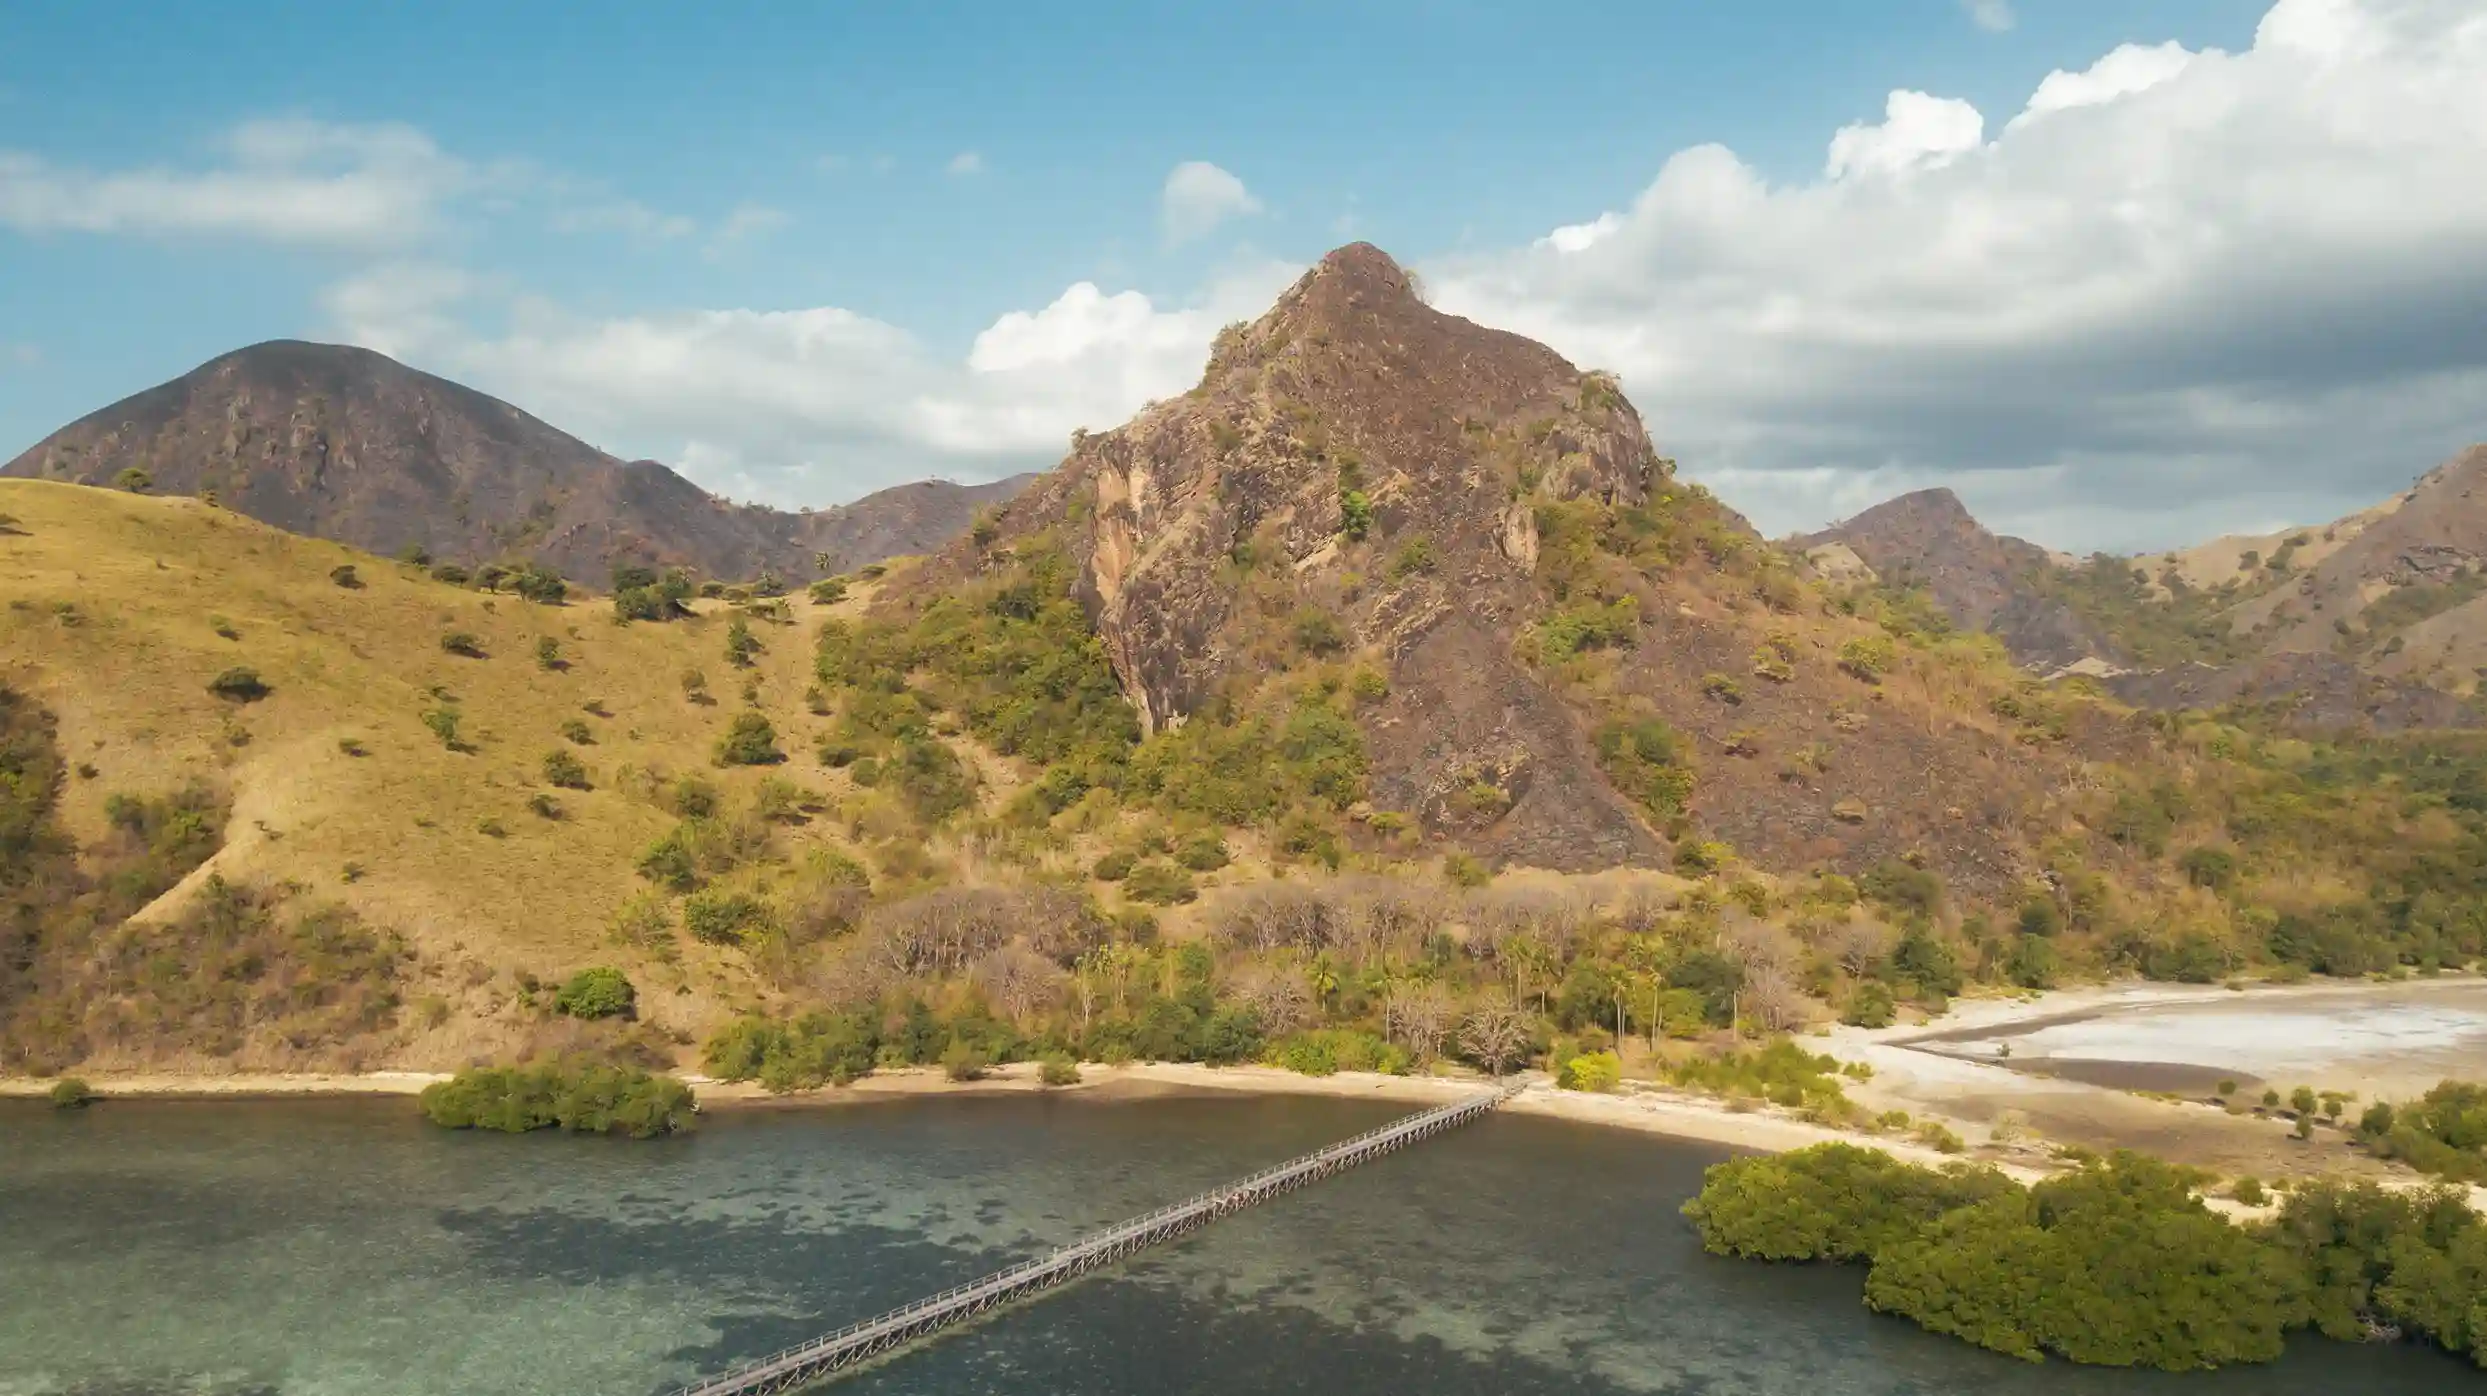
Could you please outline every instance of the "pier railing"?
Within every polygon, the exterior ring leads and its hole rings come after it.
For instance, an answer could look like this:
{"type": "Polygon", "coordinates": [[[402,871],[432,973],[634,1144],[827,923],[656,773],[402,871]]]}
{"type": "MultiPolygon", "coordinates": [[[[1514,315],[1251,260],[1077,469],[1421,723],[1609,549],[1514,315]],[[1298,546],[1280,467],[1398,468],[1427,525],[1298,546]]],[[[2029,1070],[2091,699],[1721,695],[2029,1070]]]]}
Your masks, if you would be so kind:
{"type": "Polygon", "coordinates": [[[680,1389],[674,1396],[771,1396],[805,1386],[947,1328],[1199,1228],[1215,1220],[1469,1122],[1495,1109],[1522,1088],[1516,1082],[1416,1113],[1084,1237],[1040,1256],[726,1371],[680,1389]]]}

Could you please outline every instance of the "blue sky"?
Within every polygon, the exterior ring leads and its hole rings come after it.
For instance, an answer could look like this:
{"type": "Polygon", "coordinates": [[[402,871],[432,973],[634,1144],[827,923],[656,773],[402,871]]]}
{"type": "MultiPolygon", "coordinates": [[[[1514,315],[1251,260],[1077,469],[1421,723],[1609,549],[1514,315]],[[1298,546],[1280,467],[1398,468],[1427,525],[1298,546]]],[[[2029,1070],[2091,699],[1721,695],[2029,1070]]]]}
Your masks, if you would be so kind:
{"type": "MultiPolygon", "coordinates": [[[[823,504],[916,474],[978,477],[1049,462],[1071,425],[1103,426],[1192,377],[1216,321],[1248,315],[1327,246],[1364,237],[1425,271],[1446,308],[1539,335],[1579,360],[1619,368],[1663,446],[1770,527],[1812,526],[1900,487],[1940,482],[2050,543],[2128,546],[2356,507],[2476,436],[2477,336],[2456,325],[2375,324],[2342,363],[2230,374],[2266,335],[2207,336],[2174,372],[2234,401],[2155,428],[2134,383],[2063,367],[2130,360],[2090,307],[2046,332],[1999,310],[2122,275],[2159,302],[2216,288],[2227,260],[2173,288],[2143,286],[2184,243],[2243,244],[2270,211],[2169,194],[2152,149],[2172,127],[2206,170],[2268,158],[2286,180],[2322,174],[2282,101],[2322,103],[2324,88],[2270,69],[2332,45],[2353,59],[2340,110],[2480,54],[2460,4],[2412,0],[2293,0],[2279,8],[2236,0],[1892,0],[1776,5],[1178,4],[612,7],[241,4],[127,10],[18,0],[0,19],[0,453],[233,346],[277,336],[356,340],[497,393],[617,453],[656,456],[735,496],[823,504]],[[2068,199],[2115,207],[2156,198],[2155,239],[2102,272],[2034,247],[2018,271],[1966,260],[1960,287],[1885,306],[1892,284],[1945,279],[1924,257],[1984,218],[2098,246],[2098,230],[2047,226],[2068,199]],[[2381,392],[2427,397],[2429,421],[2325,469],[2273,460],[2282,433],[2251,439],[2260,397],[2342,394],[2340,429],[2381,392]],[[1819,220],[1814,242],[1722,279],[1693,234],[1741,197],[1713,179],[1707,214],[1651,192],[1699,176],[1713,147],[1767,195],[1748,247],[1819,220]],[[1865,333],[1754,328],[1774,322],[1839,326],[1887,314],[1900,352],[1970,356],[1897,386],[1865,333]],[[2051,74],[2092,76],[2127,44],[2142,75],[2010,128],[2051,74]],[[1989,315],[2030,375],[2019,391],[1988,379],[1997,344],[1961,345],[1960,315],[1989,315]],[[1768,384],[1721,379],[1712,359],[1767,366],[1768,384]],[[2115,432],[2082,425],[2112,398],[2136,419],[2115,432]],[[2256,95],[2294,129],[2246,124],[2256,95]],[[1845,167],[1829,153],[1843,126],[1860,129],[1845,167]],[[1931,222],[1888,227],[1895,198],[1931,222]],[[2159,66],[2150,52],[2229,59],[2159,66]]],[[[2394,153],[2388,176],[2422,192],[2479,110],[2450,89],[2384,116],[2434,124],[2434,147],[2394,153]]],[[[2456,306],[2471,293],[2467,206],[2412,211],[2442,238],[2456,306]]],[[[2401,241],[2312,228],[2317,254],[2410,262],[2401,241]]],[[[2127,307],[2125,336],[2169,343],[2127,307]]]]}

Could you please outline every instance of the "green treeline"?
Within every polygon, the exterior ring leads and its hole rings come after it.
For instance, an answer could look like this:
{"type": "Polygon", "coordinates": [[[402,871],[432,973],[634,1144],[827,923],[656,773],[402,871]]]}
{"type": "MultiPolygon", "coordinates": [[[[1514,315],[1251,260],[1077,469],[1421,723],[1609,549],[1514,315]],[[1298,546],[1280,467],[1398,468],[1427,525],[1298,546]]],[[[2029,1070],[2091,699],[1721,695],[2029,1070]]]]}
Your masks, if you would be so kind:
{"type": "Polygon", "coordinates": [[[1850,1145],[1827,1144],[1780,1156],[1739,1159],[1711,1168],[1701,1194],[1683,1208],[1712,1253],[1758,1259],[1863,1263],[1867,1304],[1978,1345],[2035,1361],[2050,1353],[2078,1363],[2182,1370],[2275,1360],[2290,1330],[2311,1328],[2343,1341],[2394,1333],[2435,1343],[2487,1366],[2487,1225],[2453,1189],[2400,1194],[2371,1184],[2324,1181],[2297,1188],[2269,1222],[2234,1224],[2199,1199],[2200,1174],[2124,1152],[2028,1187],[1984,1167],[1928,1169],[1850,1145]]]}
{"type": "Polygon", "coordinates": [[[625,1066],[581,1060],[555,1060],[520,1066],[469,1068],[424,1089],[419,1106],[431,1122],[448,1128],[472,1128],[514,1133],[550,1128],[585,1133],[619,1133],[642,1139],[691,1129],[696,1096],[681,1080],[625,1066]]]}
{"type": "Polygon", "coordinates": [[[846,1084],[880,1067],[943,1066],[962,1076],[989,1065],[1054,1057],[1115,1063],[1137,1060],[1235,1064],[1282,1051],[1298,1069],[1404,1069],[1406,1054],[1375,1041],[1340,1042],[1340,1034],[1307,1033],[1272,1044],[1255,1009],[1218,1000],[1211,984],[1211,956],[1197,945],[1175,948],[1165,965],[1165,979],[1149,984],[1127,982],[1083,1022],[1057,1019],[1030,1033],[973,999],[946,1016],[912,994],[874,1007],[807,1013],[787,1021],[748,1017],[725,1028],[705,1043],[703,1063],[710,1074],[728,1081],[757,1080],[767,1089],[780,1092],[846,1084]]]}

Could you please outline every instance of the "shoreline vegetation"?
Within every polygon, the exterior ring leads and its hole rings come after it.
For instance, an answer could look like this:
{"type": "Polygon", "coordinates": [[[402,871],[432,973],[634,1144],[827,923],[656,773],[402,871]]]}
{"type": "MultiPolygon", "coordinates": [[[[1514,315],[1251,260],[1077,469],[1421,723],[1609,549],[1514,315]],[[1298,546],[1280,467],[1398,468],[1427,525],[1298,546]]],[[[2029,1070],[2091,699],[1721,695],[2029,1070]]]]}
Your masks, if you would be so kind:
{"type": "Polygon", "coordinates": [[[2277,1360],[2289,1331],[2311,1329],[2339,1341],[2424,1340],[2487,1367],[2487,1224],[2455,1187],[2403,1192],[2364,1182],[2325,1180],[2294,1189],[2269,1217],[2242,1221],[2222,1216],[2203,1199],[2207,1176],[2130,1153],[2080,1159],[2071,1171],[2029,1185],[1977,1165],[1915,1166],[1848,1144],[1824,1144],[1785,1154],[1737,1159],[1713,1166],[1685,1211],[1712,1254],[1785,1263],[1824,1262],[1865,1266],[1864,1302],[1930,1330],[2027,1360],[2182,1371],[2277,1360]]]}

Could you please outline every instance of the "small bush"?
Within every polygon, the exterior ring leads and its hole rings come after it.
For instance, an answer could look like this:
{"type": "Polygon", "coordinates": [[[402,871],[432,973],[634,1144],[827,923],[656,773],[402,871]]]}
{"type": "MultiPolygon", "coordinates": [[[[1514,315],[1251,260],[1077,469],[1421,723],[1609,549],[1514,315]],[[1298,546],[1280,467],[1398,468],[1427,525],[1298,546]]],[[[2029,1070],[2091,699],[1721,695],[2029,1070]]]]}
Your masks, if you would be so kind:
{"type": "Polygon", "coordinates": [[[1704,676],[1700,685],[1704,695],[1716,701],[1733,706],[1742,703],[1744,696],[1742,686],[1738,680],[1724,673],[1712,672],[1704,676]]]}
{"type": "Polygon", "coordinates": [[[496,840],[506,838],[508,834],[507,828],[494,818],[487,817],[478,821],[475,828],[479,834],[496,840]]]}
{"type": "Polygon", "coordinates": [[[364,586],[356,567],[351,564],[344,564],[330,569],[329,578],[334,585],[345,589],[359,589],[364,586]]]}
{"type": "Polygon", "coordinates": [[[1082,1078],[1079,1066],[1066,1054],[1056,1052],[1044,1055],[1040,1060],[1040,1082],[1047,1087],[1064,1087],[1079,1084],[1082,1078]]]}
{"type": "Polygon", "coordinates": [[[816,604],[827,605],[837,604],[845,599],[848,591],[848,583],[842,578],[832,577],[813,582],[808,589],[811,600],[816,604]]]}
{"type": "Polygon", "coordinates": [[[2269,1194],[2261,1182],[2255,1177],[2248,1175],[2237,1179],[2231,1189],[2231,1198],[2244,1205],[2258,1207],[2266,1205],[2269,1200],[2269,1194]]]}
{"type": "Polygon", "coordinates": [[[595,740],[592,730],[583,719],[572,718],[564,721],[559,730],[564,739],[576,745],[593,745],[595,740]]]}
{"type": "Polygon", "coordinates": [[[461,750],[460,733],[462,718],[460,711],[455,707],[443,705],[423,713],[422,720],[424,725],[438,737],[445,747],[453,751],[461,750]]]}
{"type": "Polygon", "coordinates": [[[1130,875],[1138,861],[1136,855],[1127,850],[1115,850],[1100,857],[1092,867],[1092,874],[1097,880],[1109,882],[1121,882],[1130,875]]]}
{"type": "Polygon", "coordinates": [[[1558,1070],[1556,1084],[1561,1089],[1597,1093],[1613,1092],[1621,1082],[1620,1058],[1611,1050],[1575,1056],[1564,1062],[1558,1070]]]}
{"type": "Polygon", "coordinates": [[[635,1016],[636,998],[635,988],[621,970],[606,965],[581,969],[562,984],[556,995],[556,1010],[564,1015],[584,1019],[635,1016]]]}
{"type": "Polygon", "coordinates": [[[1852,639],[1843,644],[1839,652],[1839,667],[1852,676],[1868,683],[1879,683],[1895,662],[1896,656],[1892,641],[1887,636],[1873,635],[1852,639]]]}
{"type": "Polygon", "coordinates": [[[683,924],[694,938],[712,944],[741,944],[753,940],[775,920],[768,904],[750,895],[738,893],[698,893],[687,898],[683,906],[683,924]]]}
{"type": "Polygon", "coordinates": [[[942,1057],[941,1064],[948,1079],[955,1082],[968,1082],[983,1079],[991,1063],[985,1051],[962,1036],[954,1036],[942,1057]]]}
{"type": "Polygon", "coordinates": [[[536,792],[528,799],[528,807],[535,815],[548,820],[557,821],[565,817],[566,810],[553,796],[544,792],[536,792]]]}
{"type": "Polygon", "coordinates": [[[271,690],[253,668],[237,666],[226,669],[214,677],[207,686],[208,691],[217,697],[240,703],[255,702],[267,696],[271,690]]]}
{"type": "Polygon", "coordinates": [[[573,754],[564,748],[555,748],[546,753],[542,762],[543,777],[547,783],[556,787],[584,791],[592,789],[585,765],[573,754]]]}
{"type": "Polygon", "coordinates": [[[1137,901],[1154,905],[1171,905],[1188,903],[1196,900],[1197,892],[1193,879],[1182,869],[1160,860],[1151,859],[1139,863],[1131,869],[1124,883],[1125,895],[1137,901]]]}
{"type": "Polygon", "coordinates": [[[779,748],[773,726],[764,714],[747,710],[737,714],[716,746],[714,760],[720,766],[777,764],[785,761],[785,753],[779,748]]]}
{"type": "Polygon", "coordinates": [[[538,638],[535,649],[538,668],[548,671],[557,671],[567,668],[567,663],[562,654],[559,641],[551,636],[538,638]]]}
{"type": "Polygon", "coordinates": [[[1215,871],[1228,865],[1230,858],[1228,847],[1220,834],[1212,830],[1193,834],[1184,839],[1176,853],[1176,861],[1185,868],[1197,872],[1215,871]]]}
{"type": "Polygon", "coordinates": [[[48,1091],[48,1099],[53,1108],[65,1110],[80,1109],[92,1103],[97,1096],[87,1081],[77,1077],[64,1077],[57,1081],[48,1091]]]}
{"type": "Polygon", "coordinates": [[[465,657],[481,659],[487,656],[479,638],[471,632],[455,631],[446,633],[439,640],[440,647],[444,652],[465,657]]]}

